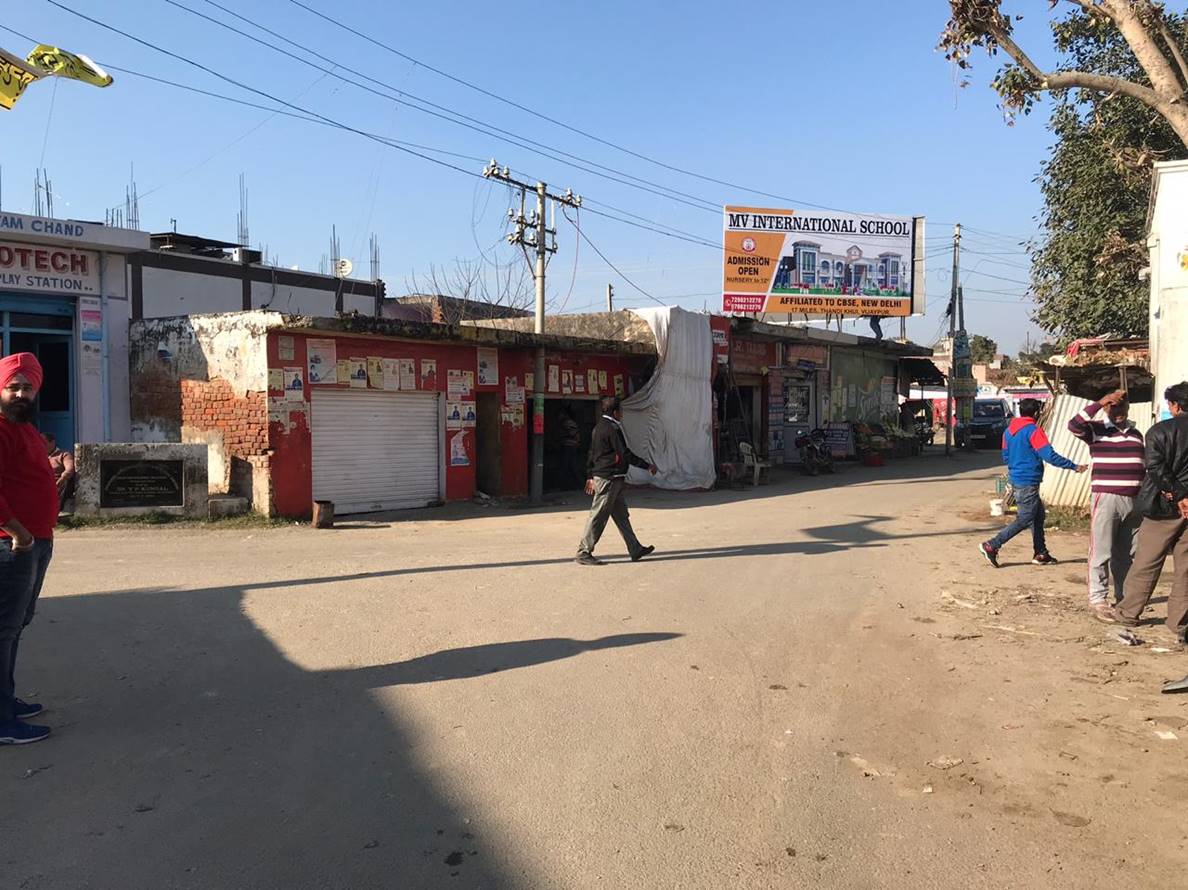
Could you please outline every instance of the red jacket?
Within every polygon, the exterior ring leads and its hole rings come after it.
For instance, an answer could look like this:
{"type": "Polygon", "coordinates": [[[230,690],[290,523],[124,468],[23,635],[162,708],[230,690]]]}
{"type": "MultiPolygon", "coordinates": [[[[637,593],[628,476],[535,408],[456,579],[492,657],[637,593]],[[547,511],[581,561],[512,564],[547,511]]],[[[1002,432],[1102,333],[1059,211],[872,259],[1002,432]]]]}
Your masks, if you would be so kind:
{"type": "MultiPolygon", "coordinates": [[[[5,524],[15,518],[23,524],[34,538],[43,539],[52,538],[59,510],[59,498],[45,443],[37,429],[30,423],[13,423],[0,416],[0,524],[5,524]]],[[[10,537],[7,533],[0,530],[0,537],[10,537]]]]}

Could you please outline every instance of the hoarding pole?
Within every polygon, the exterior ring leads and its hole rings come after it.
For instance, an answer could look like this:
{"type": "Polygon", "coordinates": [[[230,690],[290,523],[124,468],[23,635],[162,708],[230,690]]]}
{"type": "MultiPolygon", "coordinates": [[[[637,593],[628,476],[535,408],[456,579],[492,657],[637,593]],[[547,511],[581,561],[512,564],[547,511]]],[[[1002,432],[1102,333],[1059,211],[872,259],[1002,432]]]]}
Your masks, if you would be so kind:
{"type": "Polygon", "coordinates": [[[947,382],[946,413],[945,420],[946,431],[945,450],[946,457],[951,455],[953,442],[953,380],[956,369],[955,342],[957,315],[959,268],[959,256],[961,232],[961,224],[957,223],[954,230],[952,265],[951,295],[949,307],[950,323],[949,345],[950,353],[950,367],[947,382]]]}

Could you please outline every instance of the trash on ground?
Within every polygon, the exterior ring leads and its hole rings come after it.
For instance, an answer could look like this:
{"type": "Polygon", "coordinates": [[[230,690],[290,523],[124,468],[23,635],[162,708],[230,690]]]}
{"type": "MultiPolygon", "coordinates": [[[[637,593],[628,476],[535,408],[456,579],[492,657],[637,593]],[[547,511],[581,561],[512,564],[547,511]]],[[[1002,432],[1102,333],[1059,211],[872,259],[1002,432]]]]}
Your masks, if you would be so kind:
{"type": "Polygon", "coordinates": [[[1169,740],[1177,740],[1178,736],[1174,732],[1167,730],[1156,730],[1155,735],[1162,740],[1168,741],[1169,740]]]}
{"type": "Polygon", "coordinates": [[[956,597],[948,591],[942,591],[941,598],[943,601],[951,603],[960,607],[972,610],[976,610],[980,607],[976,604],[956,597]]]}
{"type": "Polygon", "coordinates": [[[927,785],[923,787],[922,792],[924,794],[930,794],[934,793],[933,785],[927,785]]]}
{"type": "Polygon", "coordinates": [[[944,756],[933,760],[926,761],[928,766],[941,770],[947,770],[964,763],[963,758],[957,758],[944,756]]]}
{"type": "Polygon", "coordinates": [[[1188,675],[1178,680],[1169,682],[1162,687],[1161,691],[1166,694],[1173,693],[1188,692],[1188,675]]]}
{"type": "Polygon", "coordinates": [[[1111,632],[1107,635],[1107,640],[1118,642],[1126,646],[1137,646],[1142,645],[1142,640],[1131,631],[1126,629],[1118,629],[1111,632]]]}

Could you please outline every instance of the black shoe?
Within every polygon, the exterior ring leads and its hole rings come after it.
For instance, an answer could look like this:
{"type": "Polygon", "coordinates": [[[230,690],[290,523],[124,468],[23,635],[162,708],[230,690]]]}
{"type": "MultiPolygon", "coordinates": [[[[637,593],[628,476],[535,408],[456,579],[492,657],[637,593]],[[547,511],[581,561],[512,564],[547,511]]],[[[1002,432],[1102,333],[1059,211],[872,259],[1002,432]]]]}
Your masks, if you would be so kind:
{"type": "Polygon", "coordinates": [[[1039,553],[1034,556],[1032,562],[1035,565],[1054,565],[1058,563],[1057,559],[1053,557],[1045,551],[1044,553],[1039,553]]]}
{"type": "Polygon", "coordinates": [[[993,548],[988,543],[984,542],[978,545],[979,551],[986,560],[995,568],[999,568],[998,557],[998,550],[993,548]]]}
{"type": "Polygon", "coordinates": [[[606,564],[603,561],[598,559],[591,554],[586,553],[582,553],[575,558],[575,562],[581,565],[592,566],[598,566],[606,564]]]}
{"type": "Polygon", "coordinates": [[[634,554],[631,555],[631,561],[636,562],[651,554],[655,551],[655,545],[649,545],[643,547],[634,554]]]}
{"type": "Polygon", "coordinates": [[[43,706],[39,703],[25,702],[18,698],[15,701],[15,716],[17,720],[23,721],[41,714],[44,710],[43,706]]]}
{"type": "Polygon", "coordinates": [[[19,720],[15,719],[0,722],[0,745],[21,745],[35,743],[47,738],[51,732],[50,727],[32,725],[19,720]]]}

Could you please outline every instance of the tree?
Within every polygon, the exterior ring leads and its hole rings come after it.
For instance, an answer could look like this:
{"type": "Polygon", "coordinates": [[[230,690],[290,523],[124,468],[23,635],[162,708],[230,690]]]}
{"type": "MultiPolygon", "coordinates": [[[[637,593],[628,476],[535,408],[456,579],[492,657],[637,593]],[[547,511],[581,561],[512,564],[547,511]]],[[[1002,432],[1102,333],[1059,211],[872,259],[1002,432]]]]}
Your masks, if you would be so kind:
{"type": "Polygon", "coordinates": [[[515,258],[507,263],[494,263],[489,261],[456,259],[452,270],[431,264],[427,276],[419,277],[414,273],[408,283],[413,295],[435,298],[437,321],[448,324],[457,324],[466,320],[495,317],[504,314],[484,311],[485,307],[523,312],[533,305],[535,299],[532,279],[526,264],[515,258]]]}
{"type": "MultiPolygon", "coordinates": [[[[970,57],[976,46],[994,57],[1000,49],[1012,60],[999,71],[992,84],[1003,100],[1003,111],[1010,117],[1019,112],[1028,113],[1041,92],[1075,89],[1104,96],[1121,96],[1136,100],[1162,117],[1175,132],[1183,148],[1188,146],[1188,65],[1182,33],[1177,35],[1163,3],[1156,0],[1065,0],[1077,10],[1072,15],[1051,22],[1058,47],[1074,40],[1089,38],[1107,39],[1116,33],[1124,43],[1135,65],[1135,76],[1113,74],[1072,66],[1045,72],[1013,38],[1013,18],[1001,10],[1003,0],[950,0],[951,16],[939,42],[948,59],[964,70],[971,68],[970,57]]],[[[1059,0],[1049,0],[1050,9],[1059,5],[1059,0]]]]}
{"type": "MultiPolygon", "coordinates": [[[[1168,121],[1137,101],[1090,92],[1065,90],[1058,93],[1049,125],[1057,139],[1038,177],[1045,204],[1039,218],[1043,235],[1029,245],[1036,322],[1064,340],[1110,333],[1122,336],[1146,336],[1148,324],[1149,285],[1139,277],[1150,258],[1144,241],[1153,161],[1184,154],[1183,144],[1168,121]]],[[[1140,80],[1144,74],[1119,31],[1100,33],[1078,15],[1071,17],[1056,42],[1070,66],[1115,77],[1140,80]]],[[[1173,42],[1184,43],[1186,30],[1184,17],[1166,16],[1165,23],[1173,42]]]]}
{"type": "Polygon", "coordinates": [[[972,361],[976,364],[989,364],[994,361],[998,353],[998,345],[996,341],[986,336],[978,334],[969,337],[969,343],[972,361]]]}

